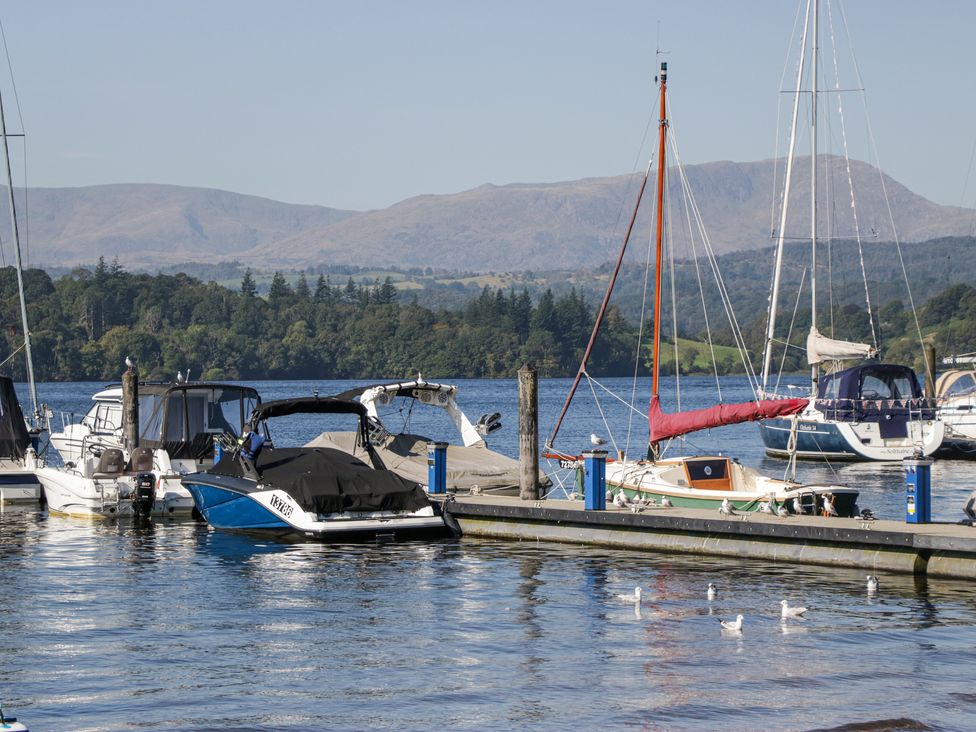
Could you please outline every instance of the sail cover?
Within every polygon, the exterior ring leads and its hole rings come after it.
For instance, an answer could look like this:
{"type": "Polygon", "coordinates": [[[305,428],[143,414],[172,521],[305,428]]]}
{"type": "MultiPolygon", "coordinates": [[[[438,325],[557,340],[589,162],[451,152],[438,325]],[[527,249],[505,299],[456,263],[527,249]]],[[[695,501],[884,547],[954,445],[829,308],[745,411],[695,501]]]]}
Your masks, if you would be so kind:
{"type": "Polygon", "coordinates": [[[650,442],[654,443],[693,432],[711,428],[751,421],[796,414],[800,412],[806,407],[808,400],[800,398],[769,400],[764,400],[735,404],[721,404],[708,408],[671,414],[666,414],[661,410],[659,396],[654,396],[651,400],[649,410],[650,442]]]}
{"type": "Polygon", "coordinates": [[[812,327],[807,338],[807,356],[808,364],[812,365],[828,361],[868,358],[876,354],[876,350],[872,345],[831,339],[824,336],[816,329],[812,327]]]}

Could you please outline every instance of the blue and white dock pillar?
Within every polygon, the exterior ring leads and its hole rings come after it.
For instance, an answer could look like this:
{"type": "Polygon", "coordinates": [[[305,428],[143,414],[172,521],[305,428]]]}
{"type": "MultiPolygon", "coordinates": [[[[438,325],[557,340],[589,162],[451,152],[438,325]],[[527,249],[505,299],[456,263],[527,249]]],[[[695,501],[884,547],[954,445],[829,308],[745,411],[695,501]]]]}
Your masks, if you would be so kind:
{"type": "Polygon", "coordinates": [[[903,460],[906,479],[906,522],[919,524],[920,523],[931,523],[931,467],[933,459],[917,456],[903,460]]]}
{"type": "Polygon", "coordinates": [[[584,491],[585,509],[590,510],[606,510],[606,462],[607,452],[603,450],[595,450],[583,453],[584,465],[584,491]]]}
{"type": "Polygon", "coordinates": [[[447,494],[446,478],[447,452],[448,442],[429,442],[427,446],[428,478],[428,493],[433,494],[447,494]]]}

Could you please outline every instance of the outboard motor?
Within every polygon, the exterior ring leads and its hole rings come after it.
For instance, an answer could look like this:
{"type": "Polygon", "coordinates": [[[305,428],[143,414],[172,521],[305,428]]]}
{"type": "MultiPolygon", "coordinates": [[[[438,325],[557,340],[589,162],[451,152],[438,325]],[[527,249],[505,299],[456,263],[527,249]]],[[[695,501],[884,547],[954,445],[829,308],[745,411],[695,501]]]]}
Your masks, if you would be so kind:
{"type": "Polygon", "coordinates": [[[149,520],[155,500],[155,477],[153,473],[139,473],[136,478],[136,482],[134,492],[132,496],[132,502],[134,517],[143,520],[149,520]]]}

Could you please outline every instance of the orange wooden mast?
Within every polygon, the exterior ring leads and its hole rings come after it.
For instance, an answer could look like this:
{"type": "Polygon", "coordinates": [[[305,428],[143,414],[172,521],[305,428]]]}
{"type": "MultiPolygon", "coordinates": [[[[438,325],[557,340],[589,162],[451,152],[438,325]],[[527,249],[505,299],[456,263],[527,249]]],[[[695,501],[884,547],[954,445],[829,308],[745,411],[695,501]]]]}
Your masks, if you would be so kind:
{"type": "Polygon", "coordinates": [[[667,63],[662,61],[660,77],[660,107],[657,190],[655,295],[653,343],[652,388],[652,398],[659,396],[659,365],[662,297],[663,214],[666,159],[665,143],[668,123],[666,109],[667,63]]]}

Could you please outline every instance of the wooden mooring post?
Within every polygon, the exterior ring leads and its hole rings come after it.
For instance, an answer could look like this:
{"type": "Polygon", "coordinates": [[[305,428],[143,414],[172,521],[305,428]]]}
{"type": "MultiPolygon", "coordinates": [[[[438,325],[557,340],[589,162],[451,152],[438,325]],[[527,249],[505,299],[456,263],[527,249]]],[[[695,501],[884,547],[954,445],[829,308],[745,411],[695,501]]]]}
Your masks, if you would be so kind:
{"type": "Polygon", "coordinates": [[[129,366],[122,376],[123,408],[123,432],[126,446],[130,451],[139,445],[138,388],[138,369],[134,366],[129,366]]]}
{"type": "Polygon", "coordinates": [[[936,397],[935,390],[936,362],[936,350],[933,344],[926,343],[923,349],[925,364],[925,395],[930,398],[936,397]]]}
{"type": "Polygon", "coordinates": [[[538,371],[532,366],[526,363],[518,372],[519,404],[519,451],[520,473],[520,499],[525,500],[539,500],[539,459],[538,436],[538,371]]]}

